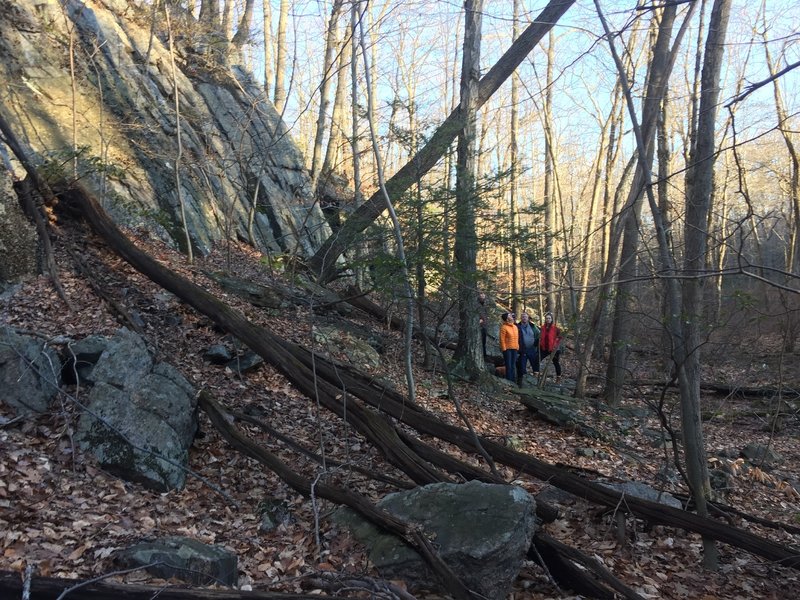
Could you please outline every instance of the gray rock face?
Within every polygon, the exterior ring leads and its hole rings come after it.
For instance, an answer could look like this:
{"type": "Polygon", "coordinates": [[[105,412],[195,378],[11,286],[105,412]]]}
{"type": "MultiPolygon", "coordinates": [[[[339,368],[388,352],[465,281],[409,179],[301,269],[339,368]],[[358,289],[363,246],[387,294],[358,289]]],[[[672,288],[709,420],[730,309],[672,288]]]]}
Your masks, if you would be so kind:
{"type": "Polygon", "coordinates": [[[42,340],[27,336],[19,335],[9,327],[0,327],[0,399],[13,409],[16,415],[25,415],[46,412],[50,402],[57,392],[60,381],[61,364],[57,352],[44,346],[42,340]]]}
{"type": "Polygon", "coordinates": [[[226,239],[251,239],[256,247],[268,252],[310,255],[331,232],[320,209],[314,202],[304,162],[281,119],[251,76],[241,68],[218,65],[205,51],[192,17],[176,14],[172,26],[183,33],[176,48],[177,75],[174,80],[164,21],[159,19],[154,38],[150,37],[150,6],[126,0],[65,0],[63,9],[57,0],[17,0],[3,4],[0,14],[0,80],[11,83],[0,97],[0,108],[35,163],[54,156],[54,163],[65,164],[72,145],[72,80],[60,41],[69,39],[68,27],[75,35],[76,75],[75,113],[79,135],[81,180],[94,191],[115,222],[134,227],[142,226],[174,245],[185,246],[179,202],[183,199],[191,239],[196,252],[208,253],[214,244],[226,239]],[[177,168],[179,126],[182,154],[177,168]],[[179,101],[176,111],[174,87],[179,101]]]}
{"type": "MultiPolygon", "coordinates": [[[[188,462],[188,451],[197,430],[196,399],[192,386],[172,367],[165,363],[154,363],[140,337],[126,330],[122,330],[113,338],[108,340],[94,367],[89,371],[85,361],[90,354],[88,350],[80,354],[84,359],[82,370],[87,372],[85,380],[93,384],[88,396],[88,409],[79,420],[76,437],[82,449],[91,451],[104,468],[121,477],[159,491],[182,488],[185,482],[185,468],[188,462]]],[[[83,345],[96,351],[99,340],[94,337],[83,345]]]]}
{"type": "Polygon", "coordinates": [[[115,561],[123,568],[133,568],[147,566],[146,571],[158,577],[166,579],[174,577],[194,585],[203,585],[220,584],[230,586],[238,585],[238,560],[236,555],[217,545],[208,545],[192,539],[183,537],[168,537],[156,541],[140,543],[130,548],[119,551],[115,556],[115,561]]]}
{"type": "MultiPolygon", "coordinates": [[[[378,505],[400,518],[420,525],[425,532],[432,536],[442,558],[461,580],[471,589],[491,599],[505,598],[519,572],[535,531],[535,500],[520,487],[487,484],[473,481],[463,484],[432,484],[412,490],[389,495],[378,505]]],[[[416,588],[438,588],[438,582],[419,555],[393,536],[381,533],[375,527],[356,518],[352,512],[343,511],[340,518],[354,528],[354,534],[368,546],[370,559],[383,576],[403,578],[416,588]]]]}
{"type": "Polygon", "coordinates": [[[769,468],[773,467],[783,461],[783,457],[768,446],[755,443],[749,443],[740,451],[740,455],[749,461],[753,465],[769,468]]]}

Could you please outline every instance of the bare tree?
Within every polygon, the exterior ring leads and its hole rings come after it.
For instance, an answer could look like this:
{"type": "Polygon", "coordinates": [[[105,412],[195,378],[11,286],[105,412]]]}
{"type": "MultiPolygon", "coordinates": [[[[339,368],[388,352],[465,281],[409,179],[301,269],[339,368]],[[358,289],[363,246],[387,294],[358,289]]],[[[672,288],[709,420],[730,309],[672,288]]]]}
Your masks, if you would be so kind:
{"type": "MultiPolygon", "coordinates": [[[[238,27],[231,41],[232,45],[237,49],[240,50],[248,40],[250,36],[250,32],[252,25],[255,0],[245,0],[245,4],[238,27]]],[[[267,48],[266,39],[266,29],[265,32],[265,49],[267,48]]]]}
{"type": "MultiPolygon", "coordinates": [[[[702,278],[693,277],[705,269],[707,257],[708,216],[710,209],[714,164],[716,155],[715,124],[719,96],[724,46],[731,5],[731,0],[715,0],[710,17],[703,67],[696,143],[690,161],[687,176],[691,181],[690,192],[687,196],[684,235],[685,248],[684,271],[689,276],[683,283],[682,312],[673,325],[682,324],[675,337],[675,360],[681,393],[681,410],[686,464],[689,483],[700,516],[707,516],[706,502],[711,493],[700,409],[700,355],[704,334],[703,327],[702,278]]],[[[717,553],[713,541],[704,537],[704,563],[709,568],[717,568],[717,553]]]]}
{"type": "Polygon", "coordinates": [[[275,108],[278,113],[282,114],[286,100],[286,90],[285,86],[286,72],[287,42],[286,43],[288,19],[289,0],[281,0],[280,4],[276,48],[275,79],[275,85],[273,101],[275,108]]]}
{"type": "Polygon", "coordinates": [[[342,0],[334,0],[327,27],[322,77],[319,87],[319,108],[316,125],[312,154],[311,171],[312,189],[316,189],[323,159],[323,142],[326,130],[327,114],[329,102],[329,92],[335,56],[338,46],[338,20],[342,5],[342,0]]]}
{"type": "MultiPolygon", "coordinates": [[[[520,263],[519,248],[517,240],[517,234],[519,222],[518,195],[519,186],[518,177],[519,168],[518,145],[517,139],[519,126],[518,106],[519,100],[519,87],[518,74],[514,73],[511,78],[511,104],[509,149],[510,153],[509,228],[509,234],[512,241],[510,246],[511,256],[511,268],[512,294],[515,303],[514,310],[519,314],[522,310],[522,271],[520,263]]],[[[512,41],[516,40],[519,35],[519,20],[520,4],[519,0],[514,0],[513,7],[512,41]]]]}
{"type": "Polygon", "coordinates": [[[605,398],[611,405],[619,402],[627,372],[628,346],[631,334],[630,306],[632,302],[637,265],[637,252],[640,240],[640,218],[645,190],[650,183],[646,175],[650,172],[654,154],[656,125],[662,99],[665,94],[667,82],[674,60],[670,53],[670,43],[677,7],[673,4],[654,12],[651,22],[655,36],[648,71],[646,87],[647,91],[643,105],[641,125],[644,145],[638,151],[636,171],[625,208],[625,213],[620,220],[623,230],[619,272],[619,280],[615,300],[611,353],[607,369],[605,398]]]}
{"type": "Polygon", "coordinates": [[[778,122],[778,127],[790,158],[791,164],[791,174],[789,191],[791,206],[791,217],[790,238],[785,267],[787,271],[795,273],[800,272],[800,160],[795,143],[795,132],[791,125],[791,121],[786,109],[778,75],[778,68],[770,51],[770,46],[766,35],[767,27],[765,15],[765,0],[762,0],[762,14],[763,24],[762,35],[764,42],[763,46],[767,64],[772,81],[776,115],[778,122]]]}
{"type": "MultiPolygon", "coordinates": [[[[575,0],[551,0],[542,12],[479,82],[476,109],[483,105],[511,74],[545,34],[573,4],[575,0]]],[[[358,236],[387,208],[382,193],[376,192],[349,217],[344,226],[328,239],[308,262],[310,269],[318,274],[321,280],[328,281],[336,275],[336,263],[344,251],[353,245],[358,236]]],[[[425,146],[393,176],[385,182],[389,197],[399,195],[415,182],[417,177],[425,174],[435,165],[448,148],[463,126],[463,115],[458,107],[436,130],[425,146]]]]}
{"type": "Polygon", "coordinates": [[[273,68],[272,47],[273,43],[272,32],[272,17],[270,0],[262,0],[262,15],[263,37],[264,48],[263,52],[264,62],[264,93],[268,99],[274,84],[273,79],[273,68]]]}
{"type": "Polygon", "coordinates": [[[464,125],[458,136],[456,173],[456,229],[454,249],[454,257],[459,271],[458,288],[459,331],[457,348],[454,356],[456,360],[463,359],[467,373],[475,379],[483,369],[483,360],[479,328],[475,326],[475,317],[478,313],[477,270],[477,237],[475,220],[477,199],[475,187],[476,129],[481,44],[482,0],[466,0],[464,7],[465,12],[464,41],[462,53],[461,92],[461,109],[463,113],[464,125]]]}
{"type": "Polygon", "coordinates": [[[174,168],[176,191],[178,199],[185,239],[186,249],[189,264],[193,263],[193,250],[186,216],[185,205],[181,180],[181,163],[183,151],[181,131],[181,126],[180,97],[175,60],[175,53],[171,23],[170,18],[170,7],[169,3],[165,3],[164,7],[168,34],[170,62],[171,68],[175,108],[176,126],[177,149],[174,168]]]}
{"type": "Polygon", "coordinates": [[[553,89],[554,35],[552,29],[548,33],[547,59],[543,113],[544,145],[544,161],[545,167],[543,196],[545,219],[544,243],[545,257],[545,286],[546,299],[545,310],[556,312],[556,300],[555,287],[556,271],[554,259],[554,253],[556,225],[556,210],[555,206],[556,198],[554,180],[555,160],[552,119],[553,89]]]}
{"type": "Polygon", "coordinates": [[[339,160],[344,130],[343,119],[345,111],[344,104],[348,83],[347,76],[352,53],[352,46],[348,37],[343,42],[338,60],[336,88],[330,122],[330,130],[327,147],[320,173],[322,177],[327,177],[334,169],[339,160]]]}

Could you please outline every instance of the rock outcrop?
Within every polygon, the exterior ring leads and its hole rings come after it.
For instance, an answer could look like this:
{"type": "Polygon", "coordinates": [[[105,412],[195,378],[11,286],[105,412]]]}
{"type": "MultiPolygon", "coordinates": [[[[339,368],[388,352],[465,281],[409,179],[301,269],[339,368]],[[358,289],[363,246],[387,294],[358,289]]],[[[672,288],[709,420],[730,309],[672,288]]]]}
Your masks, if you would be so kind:
{"type": "MultiPolygon", "coordinates": [[[[175,9],[171,25],[175,46],[171,54],[166,19],[158,18],[151,36],[152,4],[130,0],[0,0],[0,78],[4,83],[0,98],[0,109],[33,160],[47,171],[57,168],[67,177],[73,176],[72,149],[77,146],[79,176],[102,201],[107,211],[122,225],[145,228],[166,241],[185,247],[180,204],[182,198],[194,251],[206,254],[214,244],[227,239],[245,239],[264,252],[309,256],[331,232],[319,207],[315,205],[303,159],[279,116],[245,68],[220,65],[217,52],[212,57],[194,18],[175,9]],[[71,77],[69,49],[72,42],[75,71],[71,77]]],[[[14,163],[15,175],[23,177],[22,169],[14,163]]]]}
{"type": "Polygon", "coordinates": [[[91,385],[86,408],[78,421],[76,438],[81,448],[94,454],[101,466],[120,477],[159,491],[182,488],[185,482],[189,448],[197,431],[196,392],[176,369],[165,363],[155,363],[140,336],[123,329],[110,340],[92,336],[71,346],[76,371],[83,382],[91,385]],[[100,346],[103,350],[97,355],[100,346]]]}
{"type": "MultiPolygon", "coordinates": [[[[378,503],[381,508],[408,522],[420,525],[425,532],[432,537],[442,559],[469,588],[487,598],[506,598],[523,563],[535,532],[535,501],[523,488],[470,481],[464,484],[438,483],[388,495],[378,503]]],[[[428,589],[437,587],[436,578],[419,555],[396,537],[382,532],[347,509],[337,512],[337,519],[352,529],[354,533],[368,548],[370,560],[384,577],[405,579],[413,589],[428,589]]]]}

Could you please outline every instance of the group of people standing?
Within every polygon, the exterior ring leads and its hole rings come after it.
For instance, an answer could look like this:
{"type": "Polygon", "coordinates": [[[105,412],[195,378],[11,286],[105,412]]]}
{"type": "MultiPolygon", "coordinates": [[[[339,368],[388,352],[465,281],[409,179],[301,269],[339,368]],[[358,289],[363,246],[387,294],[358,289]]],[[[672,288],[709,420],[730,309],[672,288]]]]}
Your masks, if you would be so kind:
{"type": "MultiPolygon", "coordinates": [[[[553,314],[549,312],[545,313],[544,322],[540,330],[526,311],[521,314],[519,323],[515,322],[515,313],[505,312],[501,314],[501,324],[499,334],[499,344],[504,358],[505,378],[521,384],[529,362],[534,377],[539,375],[540,361],[550,355],[556,374],[556,383],[560,383],[562,371],[560,361],[561,330],[555,324],[553,314]]],[[[486,348],[488,320],[488,311],[485,293],[481,292],[478,294],[479,318],[483,356],[487,355],[486,348]]]]}
{"type": "Polygon", "coordinates": [[[541,360],[550,355],[556,374],[556,383],[560,383],[561,376],[560,353],[561,331],[555,324],[552,312],[547,312],[544,317],[544,322],[541,329],[532,322],[527,311],[521,314],[519,324],[515,320],[515,313],[507,312],[501,315],[502,322],[499,333],[499,342],[504,360],[506,379],[521,384],[522,380],[525,375],[528,362],[534,376],[538,376],[541,360]]]}

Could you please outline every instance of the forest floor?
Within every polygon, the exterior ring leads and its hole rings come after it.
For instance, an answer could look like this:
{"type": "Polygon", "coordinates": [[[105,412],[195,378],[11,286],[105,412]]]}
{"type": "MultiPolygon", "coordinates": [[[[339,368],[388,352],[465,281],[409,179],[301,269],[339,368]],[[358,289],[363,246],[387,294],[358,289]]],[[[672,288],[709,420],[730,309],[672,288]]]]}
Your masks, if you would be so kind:
{"type": "MultiPolygon", "coordinates": [[[[66,388],[50,414],[11,423],[9,410],[0,402],[0,570],[21,570],[29,563],[41,574],[69,578],[91,578],[114,572],[113,552],[147,538],[181,534],[226,547],[239,555],[240,584],[246,589],[309,593],[336,577],[379,579],[360,545],[329,518],[335,506],[301,497],[272,473],[228,447],[201,413],[202,431],[190,453],[191,470],[226,493],[225,498],[196,477],[188,477],[185,489],[159,494],[110,476],[74,447],[71,435],[84,389],[66,388]],[[288,502],[293,519],[268,532],[260,531],[259,505],[270,497],[288,502]]],[[[244,375],[202,361],[205,350],[225,336],[211,322],[139,274],[88,234],[66,234],[56,244],[61,279],[71,306],[67,308],[46,277],[28,280],[0,299],[0,322],[22,331],[77,340],[91,334],[112,334],[121,326],[117,314],[89,285],[92,278],[129,312],[142,318],[148,342],[159,358],[175,365],[195,387],[207,388],[226,408],[257,408],[265,422],[313,449],[385,474],[403,477],[357,434],[298,393],[273,367],[266,365],[244,375]],[[78,247],[92,275],[79,274],[64,246],[78,247]]],[[[560,518],[544,527],[550,535],[598,559],[645,598],[800,598],[800,572],[764,561],[739,549],[720,544],[720,570],[708,573],[701,568],[701,539],[692,533],[629,520],[624,544],[619,544],[609,511],[576,499],[565,506],[560,518]]],[[[540,459],[610,481],[639,481],[685,493],[676,480],[660,478],[668,453],[654,445],[646,430],[659,430],[656,414],[644,412],[631,426],[606,417],[590,399],[581,405],[585,419],[609,441],[588,438],[537,420],[521,405],[515,388],[502,386],[491,394],[465,383],[456,383],[455,389],[473,426],[483,435],[506,441],[540,459]]],[[[727,464],[732,473],[723,502],[751,515],[795,526],[800,525],[800,418],[789,411],[774,423],[775,402],[714,394],[704,396],[705,434],[712,466],[727,464]],[[750,442],[767,445],[782,457],[775,468],[746,468],[738,452],[750,442]]],[[[272,274],[258,255],[240,247],[224,248],[187,266],[184,257],[146,237],[136,243],[163,263],[218,295],[257,323],[288,339],[310,347],[312,323],[323,318],[302,307],[278,312],[256,308],[222,292],[203,271],[224,271],[267,284],[272,274]]],[[[704,361],[704,381],[750,387],[783,385],[800,389],[800,362],[797,355],[780,357],[779,344],[766,341],[756,361],[747,353],[729,351],[704,361]]],[[[418,402],[451,423],[461,425],[441,374],[415,366],[418,402]]],[[[387,347],[376,375],[404,389],[402,337],[357,311],[349,318],[382,333],[387,347]]],[[[511,598],[572,598],[577,596],[555,586],[537,564],[528,562],[519,575],[511,598]]],[[[312,479],[322,469],[252,426],[237,424],[312,479]]],[[[635,410],[659,402],[662,390],[651,385],[630,388],[621,405],[635,410]]],[[[786,545],[800,546],[800,535],[735,519],[732,523],[786,545]]],[[[394,489],[376,481],[358,480],[356,489],[376,499],[394,489]]],[[[547,484],[500,468],[502,475],[536,494],[547,484]]],[[[653,360],[634,356],[635,377],[654,378],[653,360]]],[[[111,580],[155,584],[163,583],[140,571],[111,580]]],[[[678,410],[674,389],[663,395],[665,412],[676,421],[678,410]]],[[[567,380],[577,369],[568,353],[563,360],[567,380]]],[[[350,592],[340,597],[386,597],[377,592],[350,592]]],[[[419,592],[416,598],[439,598],[436,594],[419,592]]],[[[444,449],[470,461],[453,447],[444,449]]]]}

